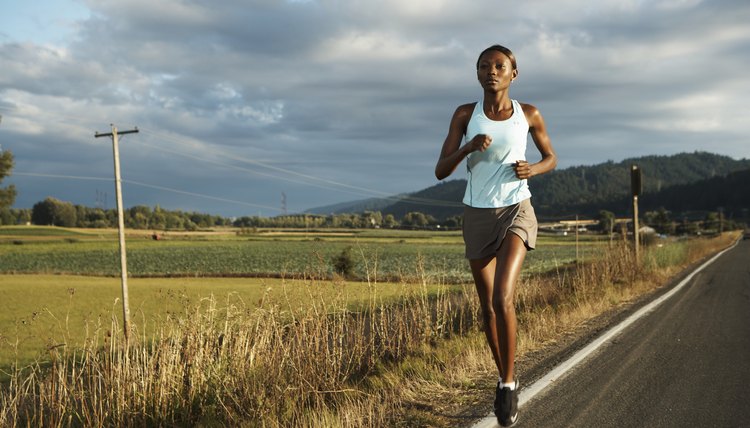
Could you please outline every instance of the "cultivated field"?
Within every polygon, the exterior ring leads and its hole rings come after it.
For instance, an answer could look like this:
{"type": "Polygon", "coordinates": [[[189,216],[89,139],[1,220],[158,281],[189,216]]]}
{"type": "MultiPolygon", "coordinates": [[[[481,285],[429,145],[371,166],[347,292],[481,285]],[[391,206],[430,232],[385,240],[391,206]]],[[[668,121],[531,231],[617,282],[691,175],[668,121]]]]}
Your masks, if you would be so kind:
{"type": "MultiPolygon", "coordinates": [[[[442,275],[450,282],[471,281],[464,256],[461,232],[433,232],[386,230],[342,231],[264,231],[239,235],[230,230],[222,232],[162,235],[160,240],[152,240],[150,234],[130,234],[127,242],[129,274],[134,277],[205,276],[226,276],[293,277],[308,276],[325,277],[335,273],[334,258],[348,249],[353,266],[348,275],[359,279],[374,278],[408,279],[415,276],[417,260],[429,275],[442,275]]],[[[119,276],[119,260],[117,242],[114,232],[62,230],[47,228],[0,228],[0,273],[36,273],[111,276],[119,276]]],[[[541,238],[538,250],[528,254],[526,273],[545,271],[573,261],[576,253],[574,237],[541,238]]],[[[595,252],[591,245],[602,242],[589,240],[581,242],[579,258],[595,252]]]]}

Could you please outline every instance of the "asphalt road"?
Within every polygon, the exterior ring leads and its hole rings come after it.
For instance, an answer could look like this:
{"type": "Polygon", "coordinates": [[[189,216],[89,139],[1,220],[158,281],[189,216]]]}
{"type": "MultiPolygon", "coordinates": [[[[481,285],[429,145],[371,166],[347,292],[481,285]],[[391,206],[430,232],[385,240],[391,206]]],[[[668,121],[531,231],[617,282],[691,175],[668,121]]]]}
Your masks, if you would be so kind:
{"type": "Polygon", "coordinates": [[[750,427],[750,240],[744,240],[698,273],[680,290],[650,313],[636,321],[601,347],[588,358],[527,402],[521,409],[518,427],[750,427]]]}

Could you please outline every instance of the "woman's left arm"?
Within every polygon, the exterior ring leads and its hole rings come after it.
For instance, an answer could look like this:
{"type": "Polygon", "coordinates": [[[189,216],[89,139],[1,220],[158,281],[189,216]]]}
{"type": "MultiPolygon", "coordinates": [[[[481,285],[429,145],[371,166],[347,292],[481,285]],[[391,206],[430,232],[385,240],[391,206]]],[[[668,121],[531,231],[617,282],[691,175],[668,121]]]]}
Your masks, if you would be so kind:
{"type": "Polygon", "coordinates": [[[553,170],[557,164],[557,157],[551,144],[542,115],[538,109],[532,105],[528,104],[522,104],[522,108],[529,124],[529,132],[534,142],[542,157],[539,162],[532,164],[525,161],[518,161],[515,166],[516,176],[520,179],[527,179],[553,170]]]}

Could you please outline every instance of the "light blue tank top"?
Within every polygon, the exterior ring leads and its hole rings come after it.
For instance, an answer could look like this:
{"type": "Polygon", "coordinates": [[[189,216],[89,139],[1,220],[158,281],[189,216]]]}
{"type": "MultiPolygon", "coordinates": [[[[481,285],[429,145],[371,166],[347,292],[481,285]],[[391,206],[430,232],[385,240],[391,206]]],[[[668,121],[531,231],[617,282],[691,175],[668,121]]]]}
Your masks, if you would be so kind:
{"type": "Polygon", "coordinates": [[[501,122],[489,119],[484,113],[481,101],[477,103],[467,126],[465,144],[478,134],[484,134],[492,137],[492,143],[485,152],[473,151],[467,157],[468,180],[463,203],[475,208],[497,208],[513,205],[531,197],[527,181],[518,179],[512,166],[518,160],[525,160],[525,155],[529,126],[519,102],[512,99],[513,112],[510,118],[501,122]]]}

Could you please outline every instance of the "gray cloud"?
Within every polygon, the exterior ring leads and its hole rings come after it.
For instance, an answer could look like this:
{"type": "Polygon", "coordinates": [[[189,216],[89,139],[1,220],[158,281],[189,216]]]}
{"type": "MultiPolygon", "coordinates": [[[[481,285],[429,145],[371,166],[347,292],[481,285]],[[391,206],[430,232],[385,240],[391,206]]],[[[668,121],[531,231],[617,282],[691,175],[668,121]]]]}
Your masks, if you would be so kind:
{"type": "MultiPolygon", "coordinates": [[[[513,48],[521,70],[511,96],[541,108],[562,167],[644,155],[706,150],[737,157],[750,157],[744,129],[750,83],[743,76],[750,52],[750,5],[742,1],[704,2],[693,0],[582,2],[578,0],[532,2],[506,9],[491,1],[309,1],[257,0],[238,4],[205,0],[100,2],[89,0],[90,17],[76,25],[77,32],[65,46],[0,39],[0,115],[0,145],[15,152],[18,172],[40,172],[63,175],[110,176],[111,158],[106,139],[93,139],[94,131],[107,131],[110,122],[124,129],[138,125],[143,131],[123,146],[123,170],[136,182],[278,208],[284,191],[290,211],[365,197],[413,191],[435,183],[432,170],[454,109],[460,104],[480,100],[481,91],[475,79],[474,62],[483,47],[498,42],[513,48]]],[[[92,194],[107,183],[70,179],[50,179],[18,175],[8,179],[19,188],[18,206],[29,206],[49,195],[91,205],[92,194]]],[[[141,203],[231,215],[258,214],[254,207],[128,184],[125,204],[141,203]]],[[[279,210],[259,208],[263,215],[275,215],[279,210]]]]}

